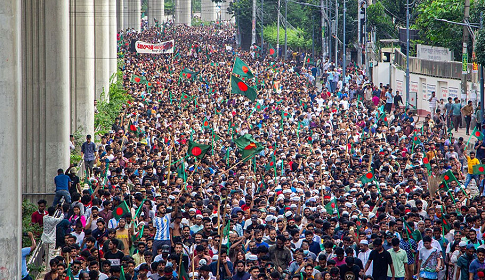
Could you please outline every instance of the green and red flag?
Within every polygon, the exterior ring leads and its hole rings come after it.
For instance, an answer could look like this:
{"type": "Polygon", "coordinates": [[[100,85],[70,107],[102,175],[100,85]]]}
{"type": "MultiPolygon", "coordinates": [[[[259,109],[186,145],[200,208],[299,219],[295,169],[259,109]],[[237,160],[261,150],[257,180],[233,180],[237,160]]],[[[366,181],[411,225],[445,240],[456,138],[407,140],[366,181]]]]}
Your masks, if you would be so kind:
{"type": "Polygon", "coordinates": [[[284,119],[292,117],[291,116],[291,114],[287,112],[282,112],[282,116],[284,119]]]}
{"type": "Polygon", "coordinates": [[[123,266],[121,266],[121,271],[119,280],[126,280],[126,278],[123,266]]]}
{"type": "Polygon", "coordinates": [[[361,177],[359,180],[364,184],[374,181],[374,172],[371,168],[371,170],[367,172],[362,176],[361,177]]]}
{"type": "Polygon", "coordinates": [[[325,205],[326,212],[331,215],[332,215],[337,212],[338,212],[337,202],[335,198],[330,201],[330,202],[325,205]]]}
{"type": "Polygon", "coordinates": [[[310,56],[311,57],[307,57],[306,62],[306,64],[310,65],[314,65],[315,63],[314,64],[314,59],[310,56]]]}
{"type": "Polygon", "coordinates": [[[232,73],[236,74],[243,78],[247,78],[249,79],[254,77],[254,76],[248,65],[244,62],[238,57],[236,57],[233,67],[233,69],[232,73]]]}
{"type": "Polygon", "coordinates": [[[179,278],[177,279],[184,280],[191,280],[191,279],[188,274],[185,268],[185,265],[183,264],[181,264],[179,268],[179,278]]]}
{"type": "Polygon", "coordinates": [[[195,79],[198,74],[198,72],[195,72],[189,69],[185,68],[181,71],[180,76],[180,78],[189,79],[195,79]]]}
{"type": "Polygon", "coordinates": [[[429,160],[427,156],[425,156],[424,158],[423,156],[422,162],[423,166],[424,164],[428,171],[432,170],[431,169],[431,166],[429,160]]]}
{"type": "Polygon", "coordinates": [[[265,109],[267,107],[265,107],[258,102],[255,107],[255,109],[258,113],[259,112],[265,109]]]}
{"type": "Polygon", "coordinates": [[[220,115],[221,113],[221,109],[220,109],[216,107],[215,109],[215,113],[216,115],[220,115]]]}
{"type": "Polygon", "coordinates": [[[275,48],[273,48],[273,47],[270,43],[269,45],[269,54],[274,57],[278,56],[277,55],[277,52],[275,48]]]}
{"type": "Polygon", "coordinates": [[[412,229],[410,225],[404,220],[404,217],[403,219],[403,224],[404,228],[406,231],[407,237],[412,239],[413,238],[412,234],[413,234],[414,229],[412,229]]]}
{"type": "Polygon", "coordinates": [[[233,141],[240,150],[244,161],[248,160],[250,157],[262,151],[263,147],[259,142],[255,141],[253,137],[249,134],[246,134],[233,141]]]}
{"type": "Polygon", "coordinates": [[[130,120],[129,125],[129,130],[133,132],[137,132],[137,126],[133,124],[132,120],[130,120]]]}
{"type": "Polygon", "coordinates": [[[473,174],[485,174],[485,164],[478,164],[473,166],[473,174]]]}
{"type": "Polygon", "coordinates": [[[119,219],[123,217],[123,215],[130,213],[130,211],[128,205],[127,206],[126,201],[122,201],[118,206],[114,208],[113,213],[113,217],[117,220],[121,220],[119,219]]]}
{"type": "Polygon", "coordinates": [[[182,93],[181,98],[181,100],[191,100],[192,97],[188,94],[184,93],[182,93]]]}
{"type": "Polygon", "coordinates": [[[483,134],[480,129],[477,129],[476,126],[474,130],[473,130],[471,135],[475,137],[479,140],[483,140],[484,136],[483,138],[483,134]]]}
{"type": "Polygon", "coordinates": [[[445,214],[443,209],[443,205],[441,205],[441,215],[442,227],[443,235],[451,230],[451,226],[448,222],[445,217],[445,214]]]}
{"type": "Polygon", "coordinates": [[[145,77],[144,76],[132,75],[130,81],[130,82],[135,83],[147,83],[147,81],[145,77]]]}
{"type": "Polygon", "coordinates": [[[414,145],[418,145],[421,144],[421,141],[415,132],[412,139],[414,145]]]}
{"type": "Polygon", "coordinates": [[[206,118],[208,117],[205,117],[203,123],[203,128],[206,129],[210,127],[210,124],[208,119],[206,118]]]}
{"type": "Polygon", "coordinates": [[[257,94],[256,90],[245,83],[245,82],[233,75],[231,75],[231,89],[232,93],[236,94],[240,94],[245,96],[252,101],[253,101],[257,98],[257,94]]]}
{"type": "Polygon", "coordinates": [[[274,153],[273,153],[270,161],[266,164],[265,169],[267,171],[275,168],[276,166],[276,161],[274,153]]]}
{"type": "Polygon", "coordinates": [[[446,171],[443,175],[443,181],[448,185],[450,182],[455,181],[458,183],[459,183],[458,181],[451,170],[446,171]]]}
{"type": "Polygon", "coordinates": [[[72,272],[70,265],[69,266],[67,270],[65,280],[75,280],[75,277],[72,272]]]}
{"type": "Polygon", "coordinates": [[[200,144],[189,140],[188,143],[188,154],[189,156],[193,156],[199,159],[203,158],[206,153],[211,149],[211,146],[209,145],[200,144]]]}

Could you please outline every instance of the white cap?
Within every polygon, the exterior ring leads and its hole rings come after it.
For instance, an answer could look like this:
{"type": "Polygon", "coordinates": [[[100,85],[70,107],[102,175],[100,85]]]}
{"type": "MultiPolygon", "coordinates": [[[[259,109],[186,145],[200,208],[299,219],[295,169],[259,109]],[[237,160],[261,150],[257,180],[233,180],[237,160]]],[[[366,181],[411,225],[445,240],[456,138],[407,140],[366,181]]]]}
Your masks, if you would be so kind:
{"type": "Polygon", "coordinates": [[[362,240],[361,239],[360,244],[367,245],[369,244],[367,240],[362,240]]]}
{"type": "Polygon", "coordinates": [[[375,214],[371,212],[371,214],[370,212],[368,218],[369,216],[369,220],[370,219],[374,218],[376,215],[375,214]]]}
{"type": "Polygon", "coordinates": [[[467,246],[467,242],[466,241],[462,241],[459,243],[459,247],[466,247],[467,246]]]}
{"type": "Polygon", "coordinates": [[[291,216],[292,216],[293,213],[291,211],[287,211],[285,214],[285,218],[286,216],[287,218],[291,216]]]}
{"type": "Polygon", "coordinates": [[[345,207],[351,208],[352,207],[352,203],[348,202],[346,202],[345,205],[345,207]]]}

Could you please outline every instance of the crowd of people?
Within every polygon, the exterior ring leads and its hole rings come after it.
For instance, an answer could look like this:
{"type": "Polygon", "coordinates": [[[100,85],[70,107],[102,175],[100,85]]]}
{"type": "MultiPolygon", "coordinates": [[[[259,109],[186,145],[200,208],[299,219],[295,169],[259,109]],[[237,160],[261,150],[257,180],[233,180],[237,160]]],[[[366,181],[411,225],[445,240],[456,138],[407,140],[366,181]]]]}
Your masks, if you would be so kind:
{"type": "Polygon", "coordinates": [[[413,111],[389,86],[373,84],[356,64],[348,65],[343,78],[341,68],[328,61],[311,62],[306,56],[294,56],[292,60],[279,59],[260,49],[242,50],[235,46],[235,30],[231,25],[175,26],[165,24],[138,32],[127,30],[119,34],[119,55],[122,60],[123,86],[131,97],[109,132],[96,141],[89,136],[82,146],[87,180],[79,180],[73,167],[57,172],[55,205],[48,207],[46,200],[39,201],[39,209],[32,217],[32,222],[43,225],[42,241],[46,247],[47,274],[44,279],[129,279],[280,280],[333,279],[392,280],[431,279],[470,280],[485,279],[484,196],[473,196],[469,190],[474,182],[482,191],[484,178],[480,163],[485,151],[482,138],[473,136],[474,149],[467,149],[466,138],[455,139],[439,113],[420,121],[413,111]],[[139,54],[130,47],[132,40],[155,43],[175,39],[174,54],[139,54]],[[242,75],[234,68],[236,56],[244,63],[242,75]],[[255,99],[242,94],[249,88],[258,92],[255,99]],[[230,80],[240,77],[236,90],[230,80]]]}

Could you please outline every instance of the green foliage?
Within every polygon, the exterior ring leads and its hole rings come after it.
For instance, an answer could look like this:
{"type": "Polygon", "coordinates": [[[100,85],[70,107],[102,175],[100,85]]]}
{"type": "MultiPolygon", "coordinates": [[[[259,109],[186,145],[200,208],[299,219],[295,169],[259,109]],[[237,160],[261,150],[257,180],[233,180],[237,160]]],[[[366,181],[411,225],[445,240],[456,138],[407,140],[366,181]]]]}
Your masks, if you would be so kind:
{"type": "Polygon", "coordinates": [[[164,9],[165,16],[166,15],[173,15],[174,13],[174,1],[172,0],[165,0],[164,9]]]}
{"type": "Polygon", "coordinates": [[[477,59],[477,63],[483,65],[481,66],[485,66],[485,29],[482,29],[476,33],[476,48],[475,50],[477,59]]]}
{"type": "Polygon", "coordinates": [[[195,13],[200,13],[201,11],[201,0],[192,0],[192,12],[195,13]]]}
{"type": "MultiPolygon", "coordinates": [[[[298,28],[295,30],[288,29],[287,38],[288,46],[293,49],[306,49],[311,48],[312,43],[310,38],[310,40],[305,39],[305,33],[302,29],[298,28]]],[[[276,25],[271,25],[264,28],[264,39],[275,47],[276,47],[277,37],[277,29],[276,25]]],[[[284,28],[280,27],[280,36],[279,40],[280,46],[284,46],[284,35],[285,33],[284,28]]]]}
{"type": "Polygon", "coordinates": [[[392,21],[392,17],[387,14],[383,5],[380,1],[376,3],[371,5],[367,9],[367,16],[368,24],[372,27],[376,29],[377,40],[384,39],[396,38],[398,34],[396,27],[392,21]]]}
{"type": "MultiPolygon", "coordinates": [[[[436,46],[440,46],[451,49],[454,52],[455,60],[461,60],[463,33],[463,26],[436,20],[436,18],[459,22],[463,22],[464,14],[464,1],[458,0],[427,0],[420,3],[418,7],[419,13],[416,19],[415,28],[419,30],[420,39],[420,43],[424,43],[436,46]]],[[[485,11],[485,1],[481,0],[471,1],[470,12],[470,22],[478,23],[480,11],[485,11]]],[[[468,50],[471,54],[471,42],[468,50]]]]}
{"type": "Polygon", "coordinates": [[[98,102],[97,107],[98,112],[95,116],[95,121],[94,123],[96,131],[109,131],[116,118],[119,114],[122,108],[122,105],[127,103],[127,101],[131,98],[126,92],[123,88],[121,74],[119,70],[117,74],[118,78],[116,82],[111,82],[109,88],[109,103],[103,97],[101,102],[98,102]]]}
{"type": "MultiPolygon", "coordinates": [[[[22,203],[22,231],[23,233],[32,232],[33,234],[36,239],[37,243],[42,232],[42,228],[37,224],[33,225],[31,223],[31,217],[34,212],[38,210],[37,205],[36,205],[26,200],[25,199],[22,203]]],[[[32,246],[30,238],[27,236],[22,236],[22,247],[28,247],[32,246]]]]}

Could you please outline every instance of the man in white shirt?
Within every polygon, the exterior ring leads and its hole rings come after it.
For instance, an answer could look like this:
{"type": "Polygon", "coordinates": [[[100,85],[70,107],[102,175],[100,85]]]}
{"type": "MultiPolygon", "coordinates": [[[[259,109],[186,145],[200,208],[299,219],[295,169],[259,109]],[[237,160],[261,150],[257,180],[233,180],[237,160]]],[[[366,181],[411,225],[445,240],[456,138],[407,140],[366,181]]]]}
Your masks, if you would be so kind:
{"type": "MultiPolygon", "coordinates": [[[[358,258],[363,262],[361,263],[366,264],[369,258],[371,251],[370,249],[369,251],[368,241],[366,240],[361,240],[359,245],[360,249],[360,251],[358,255],[358,258]]],[[[372,261],[369,267],[365,273],[365,275],[372,275],[373,268],[373,264],[372,261]]]]}
{"type": "Polygon", "coordinates": [[[46,263],[47,271],[51,270],[50,269],[49,264],[51,259],[54,257],[54,253],[56,241],[56,228],[57,224],[63,220],[63,214],[59,217],[54,217],[55,212],[56,208],[52,206],[48,208],[48,215],[43,217],[43,232],[41,238],[45,248],[46,252],[46,263]]]}

